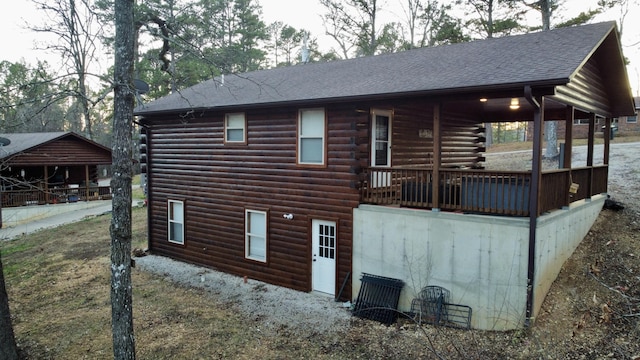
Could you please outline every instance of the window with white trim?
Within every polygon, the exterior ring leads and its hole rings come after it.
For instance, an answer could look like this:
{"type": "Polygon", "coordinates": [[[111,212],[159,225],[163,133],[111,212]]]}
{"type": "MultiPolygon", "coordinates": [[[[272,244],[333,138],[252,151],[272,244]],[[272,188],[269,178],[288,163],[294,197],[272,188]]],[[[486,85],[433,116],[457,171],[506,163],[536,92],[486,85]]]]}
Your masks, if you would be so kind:
{"type": "Polygon", "coordinates": [[[325,165],[325,136],[326,122],[324,109],[307,109],[299,111],[298,136],[298,164],[325,165]]]}
{"type": "Polygon", "coordinates": [[[168,200],[168,241],[173,243],[180,244],[184,244],[184,202],[180,201],[172,200],[168,200]]]}
{"type": "Polygon", "coordinates": [[[225,143],[246,143],[246,121],[244,113],[235,113],[231,114],[226,114],[225,117],[224,128],[225,143]]]}
{"type": "Polygon", "coordinates": [[[245,209],[245,258],[263,262],[267,262],[267,212],[263,211],[245,209]]]}
{"type": "Polygon", "coordinates": [[[630,116],[626,117],[626,123],[637,123],[637,119],[638,117],[636,112],[636,115],[632,116],[630,116]]]}

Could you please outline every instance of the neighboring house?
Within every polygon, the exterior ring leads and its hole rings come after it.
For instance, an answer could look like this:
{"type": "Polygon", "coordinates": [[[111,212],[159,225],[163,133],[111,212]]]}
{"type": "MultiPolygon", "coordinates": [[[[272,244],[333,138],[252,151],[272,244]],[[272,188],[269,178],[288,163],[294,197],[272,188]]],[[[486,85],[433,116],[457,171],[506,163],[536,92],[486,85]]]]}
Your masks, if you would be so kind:
{"type": "Polygon", "coordinates": [[[617,127],[617,132],[620,134],[636,135],[640,135],[640,125],[638,122],[638,115],[640,112],[640,97],[634,97],[635,107],[635,114],[628,116],[621,116],[614,120],[615,124],[617,127]]]}
{"type": "MultiPolygon", "coordinates": [[[[612,119],[613,133],[613,138],[618,135],[626,135],[635,136],[640,135],[640,125],[638,122],[638,112],[640,112],[640,97],[634,97],[635,109],[635,115],[623,116],[612,119]]],[[[573,121],[572,133],[574,139],[587,139],[589,134],[589,120],[588,116],[583,118],[575,118],[573,121]]],[[[595,130],[600,133],[596,136],[602,136],[602,132],[605,128],[604,119],[600,117],[595,117],[595,130]]],[[[565,129],[565,122],[561,121],[557,121],[557,130],[559,139],[564,139],[565,129]]],[[[532,124],[529,124],[527,131],[527,140],[532,140],[533,128],[532,124]]]]}
{"type": "MultiPolygon", "coordinates": [[[[604,146],[603,163],[595,165],[592,152],[585,165],[543,172],[541,168],[542,131],[544,118],[562,119],[567,123],[584,116],[612,118],[632,114],[634,108],[615,23],[610,22],[334,62],[300,65],[215,78],[136,108],[142,130],[141,162],[148,177],[149,246],[152,253],[303,291],[318,291],[350,301],[358,295],[362,273],[404,280],[406,284],[401,293],[400,310],[408,311],[416,294],[426,285],[442,286],[450,291],[450,302],[473,307],[472,327],[486,329],[509,329],[522,326],[535,317],[550,286],[562,266],[597,218],[607,192],[608,146],[604,146]],[[533,122],[536,133],[531,171],[484,171],[484,122],[516,120],[533,122]]],[[[571,147],[564,154],[571,158],[571,147]]]]}
{"type": "Polygon", "coordinates": [[[0,134],[0,170],[2,189],[2,207],[59,203],[100,199],[107,199],[111,197],[109,187],[98,187],[98,165],[111,165],[111,150],[74,132],[44,132],[42,133],[14,133],[0,134]]]}

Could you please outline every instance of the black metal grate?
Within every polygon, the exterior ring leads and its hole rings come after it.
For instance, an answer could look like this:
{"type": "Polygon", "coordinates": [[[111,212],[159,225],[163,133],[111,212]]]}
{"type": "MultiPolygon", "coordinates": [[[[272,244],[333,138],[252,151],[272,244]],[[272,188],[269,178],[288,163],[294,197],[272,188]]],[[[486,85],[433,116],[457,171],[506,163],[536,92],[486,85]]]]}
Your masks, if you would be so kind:
{"type": "Polygon", "coordinates": [[[359,293],[354,306],[353,315],[381,322],[388,325],[396,321],[398,314],[397,308],[401,291],[405,283],[401,280],[374,275],[363,273],[361,279],[361,285],[359,293]]]}
{"type": "Polygon", "coordinates": [[[449,290],[438,286],[426,286],[420,293],[418,298],[413,299],[411,307],[411,313],[418,317],[417,321],[436,325],[456,327],[470,329],[472,310],[469,306],[449,303],[449,290]]]}
{"type": "Polygon", "coordinates": [[[420,320],[432,324],[441,324],[446,321],[447,317],[446,308],[445,304],[449,303],[450,292],[446,289],[438,286],[427,286],[420,291],[419,298],[412,300],[412,313],[419,314],[421,318],[420,320]]]}

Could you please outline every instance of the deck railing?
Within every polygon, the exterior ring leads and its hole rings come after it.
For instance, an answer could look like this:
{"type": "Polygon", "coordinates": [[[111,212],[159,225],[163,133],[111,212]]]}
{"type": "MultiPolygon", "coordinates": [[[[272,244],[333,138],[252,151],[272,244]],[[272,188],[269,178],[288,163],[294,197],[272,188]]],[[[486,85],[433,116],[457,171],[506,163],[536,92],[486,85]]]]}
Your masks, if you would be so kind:
{"type": "MultiPolygon", "coordinates": [[[[439,208],[443,210],[517,216],[528,216],[531,179],[531,171],[496,171],[461,169],[441,169],[439,173],[438,204],[434,204],[435,197],[433,176],[434,172],[429,168],[389,168],[371,167],[364,171],[360,197],[363,203],[420,208],[439,208]]],[[[584,199],[596,194],[607,192],[607,165],[602,166],[544,171],[541,178],[539,197],[539,213],[564,207],[574,201],[584,199]],[[579,184],[577,188],[571,184],[579,184]]]]}
{"type": "Polygon", "coordinates": [[[54,204],[72,202],[111,199],[111,191],[110,186],[92,186],[88,187],[70,187],[49,189],[48,191],[36,188],[20,190],[6,190],[2,192],[2,207],[12,207],[30,205],[54,204]]]}

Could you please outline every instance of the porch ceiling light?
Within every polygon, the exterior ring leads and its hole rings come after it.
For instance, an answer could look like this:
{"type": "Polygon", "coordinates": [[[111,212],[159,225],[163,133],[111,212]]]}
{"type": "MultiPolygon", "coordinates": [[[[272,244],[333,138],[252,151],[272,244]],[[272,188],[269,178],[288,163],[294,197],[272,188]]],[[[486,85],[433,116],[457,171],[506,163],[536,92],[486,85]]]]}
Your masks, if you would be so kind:
{"type": "Polygon", "coordinates": [[[509,108],[513,110],[516,110],[520,108],[519,98],[512,98],[510,104],[509,108]]]}
{"type": "Polygon", "coordinates": [[[479,101],[482,102],[483,102],[483,103],[488,101],[488,99],[483,97],[484,98],[480,98],[479,101]]]}

